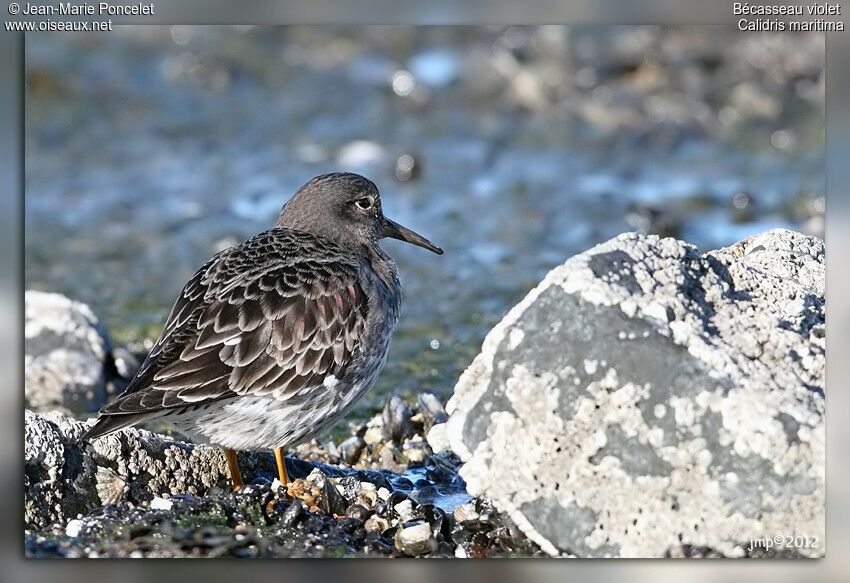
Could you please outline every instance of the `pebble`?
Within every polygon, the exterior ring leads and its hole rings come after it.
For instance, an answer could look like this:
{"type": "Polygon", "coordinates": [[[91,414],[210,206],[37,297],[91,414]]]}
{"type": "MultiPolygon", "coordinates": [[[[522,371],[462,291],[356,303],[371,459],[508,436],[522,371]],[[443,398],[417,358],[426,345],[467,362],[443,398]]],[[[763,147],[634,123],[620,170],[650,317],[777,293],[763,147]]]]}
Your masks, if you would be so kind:
{"type": "Polygon", "coordinates": [[[411,419],[413,415],[412,411],[402,398],[397,395],[393,395],[387,402],[383,410],[382,416],[383,426],[383,438],[396,444],[401,444],[404,439],[415,434],[415,430],[411,419]]]}
{"type": "Polygon", "coordinates": [[[346,508],[346,501],[337,488],[330,480],[325,480],[321,492],[319,499],[318,507],[326,514],[334,516],[341,516],[345,514],[346,508]]]}
{"type": "Polygon", "coordinates": [[[347,144],[341,148],[337,156],[337,161],[341,166],[348,167],[360,167],[372,165],[378,163],[384,158],[385,154],[384,148],[379,144],[375,142],[364,140],[357,140],[347,144]]]}
{"type": "Polygon", "coordinates": [[[415,157],[410,154],[403,154],[397,159],[395,169],[395,175],[398,180],[402,182],[407,182],[417,177],[419,173],[419,166],[415,157]]]}
{"type": "Polygon", "coordinates": [[[427,392],[423,392],[418,395],[417,399],[424,425],[424,433],[427,433],[434,424],[444,423],[448,420],[448,416],[442,403],[433,393],[427,392]]]}
{"type": "Polygon", "coordinates": [[[405,519],[413,514],[413,506],[411,500],[406,499],[401,502],[395,505],[393,508],[400,518],[405,519]]]}
{"type": "Polygon", "coordinates": [[[479,520],[480,516],[475,507],[475,502],[471,501],[458,506],[454,509],[453,514],[454,519],[460,524],[467,524],[475,522],[479,520]]]}
{"type": "Polygon", "coordinates": [[[363,439],[367,445],[376,445],[381,443],[384,441],[383,436],[383,430],[382,425],[378,424],[379,425],[374,425],[368,426],[364,434],[363,439]]]}
{"type": "Polygon", "coordinates": [[[366,520],[364,524],[364,528],[368,531],[372,531],[381,533],[388,529],[390,526],[389,522],[375,513],[366,520]]]}
{"type": "Polygon", "coordinates": [[[78,537],[81,531],[84,526],[84,521],[77,519],[73,519],[68,522],[65,529],[65,534],[70,537],[78,537]]]}
{"type": "Polygon", "coordinates": [[[154,497],[150,504],[151,510],[169,510],[173,507],[173,503],[171,500],[160,497],[156,496],[158,497],[154,497]]]}
{"type": "Polygon", "coordinates": [[[366,446],[366,441],[361,437],[355,435],[342,442],[339,446],[341,457],[347,464],[352,465],[356,464],[359,460],[366,446]]]}
{"type": "Polygon", "coordinates": [[[414,463],[419,464],[424,462],[426,458],[433,453],[430,447],[426,441],[421,439],[406,441],[403,446],[402,453],[409,463],[414,463]]]}
{"type": "Polygon", "coordinates": [[[380,450],[379,460],[381,467],[389,470],[395,473],[402,473],[406,470],[407,460],[401,452],[391,444],[387,443],[380,450]]]}
{"type": "Polygon", "coordinates": [[[361,482],[356,478],[352,476],[340,478],[332,478],[331,480],[337,488],[345,500],[349,503],[357,498],[361,491],[361,482]]]}
{"type": "Polygon", "coordinates": [[[345,514],[346,518],[358,519],[362,521],[367,521],[372,514],[370,510],[362,505],[358,504],[353,504],[348,507],[345,514]]]}
{"type": "Polygon", "coordinates": [[[305,510],[304,504],[301,500],[295,499],[286,509],[281,517],[281,524],[285,527],[291,527],[299,521],[304,514],[305,510]]]}
{"type": "Polygon", "coordinates": [[[368,508],[372,508],[376,505],[378,498],[377,493],[375,489],[368,490],[363,488],[356,498],[356,502],[368,508]]]}
{"type": "Polygon", "coordinates": [[[123,347],[117,347],[113,349],[113,359],[116,371],[120,377],[128,380],[132,378],[140,365],[139,359],[130,351],[123,347]]]}
{"type": "Polygon", "coordinates": [[[411,524],[409,523],[398,529],[394,538],[396,548],[404,554],[410,556],[419,556],[431,553],[437,548],[437,544],[432,532],[430,524],[424,521],[411,524]]]}

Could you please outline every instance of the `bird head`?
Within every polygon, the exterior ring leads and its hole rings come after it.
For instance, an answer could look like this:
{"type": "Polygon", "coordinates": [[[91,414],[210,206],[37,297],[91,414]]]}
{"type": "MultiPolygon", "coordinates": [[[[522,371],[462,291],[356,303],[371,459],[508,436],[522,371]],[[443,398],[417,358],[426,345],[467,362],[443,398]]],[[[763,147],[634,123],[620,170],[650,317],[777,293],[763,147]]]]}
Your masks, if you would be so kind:
{"type": "Polygon", "coordinates": [[[375,184],[363,176],[353,173],[331,173],[315,177],[302,186],[284,206],[278,220],[278,226],[325,237],[345,245],[369,244],[383,237],[389,237],[413,244],[438,254],[443,254],[442,249],[417,233],[384,216],[382,209],[380,194],[375,184]]]}

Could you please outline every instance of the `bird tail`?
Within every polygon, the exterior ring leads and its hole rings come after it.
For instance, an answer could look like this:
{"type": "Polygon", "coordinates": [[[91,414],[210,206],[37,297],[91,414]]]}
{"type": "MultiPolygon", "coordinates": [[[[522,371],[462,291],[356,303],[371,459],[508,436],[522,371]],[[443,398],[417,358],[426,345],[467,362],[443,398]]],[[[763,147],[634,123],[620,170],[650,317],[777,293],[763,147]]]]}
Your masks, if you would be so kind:
{"type": "Polygon", "coordinates": [[[121,415],[107,415],[101,416],[93,426],[89,427],[79,440],[79,442],[89,441],[92,439],[106,435],[124,428],[130,427],[146,420],[152,416],[148,415],[119,414],[121,415]]]}

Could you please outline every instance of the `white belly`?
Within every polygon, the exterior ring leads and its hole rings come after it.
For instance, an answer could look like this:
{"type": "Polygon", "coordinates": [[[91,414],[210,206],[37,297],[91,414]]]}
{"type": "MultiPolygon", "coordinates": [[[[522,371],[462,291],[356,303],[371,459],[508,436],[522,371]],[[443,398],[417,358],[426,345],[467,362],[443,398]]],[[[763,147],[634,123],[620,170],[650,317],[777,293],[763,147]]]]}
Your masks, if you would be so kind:
{"type": "Polygon", "coordinates": [[[214,403],[203,409],[186,411],[164,417],[196,441],[215,444],[223,447],[240,450],[252,450],[288,447],[309,440],[326,430],[344,415],[356,401],[374,382],[360,384],[344,391],[323,386],[310,388],[309,394],[297,395],[287,400],[278,400],[270,396],[247,396],[214,403]]]}
{"type": "Polygon", "coordinates": [[[373,386],[386,362],[390,334],[395,327],[398,317],[398,304],[389,309],[383,304],[372,305],[370,300],[370,312],[380,314],[377,326],[374,321],[370,324],[372,336],[363,338],[369,352],[356,370],[349,370],[343,378],[328,377],[323,384],[302,389],[298,394],[279,400],[271,396],[246,396],[211,403],[203,408],[168,415],[164,417],[197,441],[239,450],[253,450],[289,447],[311,439],[330,427],[350,410],[353,404],[369,389],[373,386]]]}

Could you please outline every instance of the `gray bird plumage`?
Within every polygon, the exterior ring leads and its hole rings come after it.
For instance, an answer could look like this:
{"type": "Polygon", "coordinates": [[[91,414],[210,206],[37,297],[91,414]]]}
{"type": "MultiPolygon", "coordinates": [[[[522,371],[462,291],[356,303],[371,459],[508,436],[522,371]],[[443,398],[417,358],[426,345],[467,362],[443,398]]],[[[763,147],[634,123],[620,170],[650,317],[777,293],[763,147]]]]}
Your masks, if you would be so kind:
{"type": "Polygon", "coordinates": [[[378,191],[372,182],[357,174],[335,173],[312,178],[284,206],[276,226],[214,256],[188,281],[171,311],[162,333],[124,393],[101,410],[101,417],[84,438],[93,438],[149,419],[164,417],[197,439],[236,449],[281,448],[308,439],[336,421],[375,381],[385,361],[389,340],[397,322],[402,294],[395,263],[377,244],[384,235],[402,239],[442,254],[441,249],[383,216],[378,191]]]}

